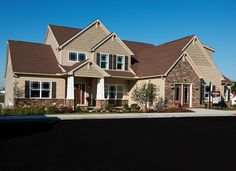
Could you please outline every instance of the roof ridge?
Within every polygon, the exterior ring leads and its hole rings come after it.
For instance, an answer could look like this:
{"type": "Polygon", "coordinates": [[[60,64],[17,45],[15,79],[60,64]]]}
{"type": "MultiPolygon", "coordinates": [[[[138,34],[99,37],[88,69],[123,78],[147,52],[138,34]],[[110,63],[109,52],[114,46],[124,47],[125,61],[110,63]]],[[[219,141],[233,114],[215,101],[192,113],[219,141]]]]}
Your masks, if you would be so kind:
{"type": "Polygon", "coordinates": [[[48,24],[48,26],[54,26],[58,27],[69,28],[73,29],[82,30],[81,28],[77,28],[68,26],[64,26],[52,24],[48,24]]]}
{"type": "Polygon", "coordinates": [[[155,45],[151,43],[141,42],[135,41],[125,40],[121,40],[124,41],[128,42],[137,43],[146,44],[155,46],[155,45]]]}
{"type": "Polygon", "coordinates": [[[30,44],[40,45],[47,46],[52,46],[47,44],[42,43],[34,42],[27,41],[17,40],[8,40],[8,42],[18,42],[30,44]]]}
{"type": "Polygon", "coordinates": [[[187,38],[197,36],[194,34],[192,35],[181,38],[171,41],[164,43],[161,44],[156,46],[157,47],[168,44],[176,42],[187,38]]]}

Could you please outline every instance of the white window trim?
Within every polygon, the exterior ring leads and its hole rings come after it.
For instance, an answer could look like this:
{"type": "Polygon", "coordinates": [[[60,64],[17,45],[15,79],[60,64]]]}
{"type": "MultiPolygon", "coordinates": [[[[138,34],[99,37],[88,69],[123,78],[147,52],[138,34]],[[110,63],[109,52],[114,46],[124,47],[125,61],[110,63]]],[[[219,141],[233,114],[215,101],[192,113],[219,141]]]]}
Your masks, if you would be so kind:
{"type": "Polygon", "coordinates": [[[78,51],[68,51],[68,61],[73,63],[80,62],[79,59],[79,54],[85,54],[85,61],[87,58],[87,53],[86,52],[78,51]],[[70,60],[70,53],[76,53],[76,61],[74,61],[70,60]]]}
{"type": "MultiPolygon", "coordinates": [[[[108,86],[107,93],[107,98],[104,99],[109,100],[123,100],[124,98],[124,93],[125,95],[124,91],[125,93],[125,88],[124,84],[105,84],[105,86],[108,86]],[[109,95],[109,87],[111,86],[115,86],[116,88],[115,94],[115,98],[110,98],[109,95]],[[123,93],[122,91],[123,95],[123,98],[117,98],[118,89],[117,88],[118,86],[122,86],[123,88],[123,93]]],[[[105,90],[104,92],[104,98],[105,96],[105,90]]]]}
{"type": "Polygon", "coordinates": [[[29,91],[29,98],[32,99],[51,99],[52,97],[52,81],[44,81],[32,80],[31,82],[30,80],[29,91]],[[38,97],[31,97],[31,86],[32,82],[39,82],[39,86],[40,96],[38,97]],[[50,83],[50,96],[48,97],[42,97],[42,86],[41,88],[42,82],[45,82],[50,83]]]}
{"type": "Polygon", "coordinates": [[[116,57],[116,70],[120,70],[124,71],[125,69],[125,55],[123,55],[117,54],[116,57]],[[118,66],[119,65],[117,64],[121,62],[118,62],[118,56],[123,58],[122,59],[123,64],[122,62],[123,66],[122,64],[122,69],[118,69],[117,65],[118,66]]]}
{"type": "Polygon", "coordinates": [[[109,54],[107,53],[100,53],[100,68],[108,70],[109,68],[109,54]],[[102,55],[106,55],[107,57],[107,67],[106,68],[102,68],[101,65],[102,62],[101,57],[102,55]]]}
{"type": "Polygon", "coordinates": [[[210,85],[203,84],[204,86],[204,101],[207,102],[209,101],[211,88],[210,86],[210,91],[208,92],[206,92],[206,87],[210,85]],[[208,94],[208,97],[206,97],[206,94],[208,94]]]}

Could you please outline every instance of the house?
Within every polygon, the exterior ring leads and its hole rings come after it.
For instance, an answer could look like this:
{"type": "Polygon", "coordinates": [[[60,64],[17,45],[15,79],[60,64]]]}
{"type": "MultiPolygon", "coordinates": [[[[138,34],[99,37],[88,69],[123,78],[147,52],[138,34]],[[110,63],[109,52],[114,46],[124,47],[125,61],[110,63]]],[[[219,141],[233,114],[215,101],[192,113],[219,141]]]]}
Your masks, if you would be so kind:
{"type": "Polygon", "coordinates": [[[186,37],[159,45],[155,45],[146,43],[121,40],[117,34],[109,31],[100,20],[96,20],[82,29],[50,25],[48,27],[44,44],[10,40],[8,41],[7,52],[7,58],[5,74],[5,79],[6,95],[5,102],[6,106],[13,106],[16,102],[17,97],[17,104],[45,104],[54,103],[68,105],[94,106],[99,107],[110,103],[120,106],[126,103],[130,104],[134,103],[131,97],[135,86],[150,81],[159,87],[160,92],[159,97],[161,97],[168,103],[178,103],[183,106],[194,107],[209,101],[210,91],[220,91],[223,98],[227,93],[224,89],[231,85],[229,80],[226,84],[225,79],[214,63],[212,55],[216,50],[203,44],[196,35],[186,37]],[[25,92],[19,98],[14,95],[16,90],[25,92]]]}

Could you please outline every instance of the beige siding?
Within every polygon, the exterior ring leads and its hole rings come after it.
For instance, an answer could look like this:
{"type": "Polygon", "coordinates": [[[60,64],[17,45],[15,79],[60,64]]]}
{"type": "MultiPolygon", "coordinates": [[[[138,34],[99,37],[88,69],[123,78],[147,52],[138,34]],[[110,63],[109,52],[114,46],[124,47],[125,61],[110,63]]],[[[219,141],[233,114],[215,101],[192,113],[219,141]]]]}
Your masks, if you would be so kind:
{"type": "Polygon", "coordinates": [[[96,25],[93,25],[93,26],[84,32],[72,41],[65,46],[62,51],[62,64],[70,66],[74,64],[74,63],[69,62],[68,57],[68,52],[71,51],[84,52],[88,53],[88,57],[91,57],[92,54],[89,52],[91,52],[91,48],[101,41],[103,39],[108,35],[100,26],[96,27],[96,25]]]}
{"type": "Polygon", "coordinates": [[[132,93],[134,89],[136,86],[140,86],[144,84],[149,82],[149,81],[153,84],[157,86],[159,89],[159,93],[158,98],[163,98],[164,100],[165,94],[165,78],[155,78],[151,79],[146,79],[135,81],[130,81],[129,84],[129,105],[134,104],[132,103],[137,103],[133,101],[131,97],[132,97],[132,93]]]}
{"type": "Polygon", "coordinates": [[[80,68],[76,71],[74,73],[75,76],[86,77],[103,77],[103,74],[99,72],[97,68],[95,68],[94,64],[91,64],[89,63],[85,65],[80,68]]]}
{"type": "Polygon", "coordinates": [[[120,44],[116,38],[113,39],[113,41],[111,37],[109,40],[96,49],[95,53],[104,53],[113,54],[120,55],[124,55],[129,57],[129,67],[131,63],[131,62],[129,54],[125,48],[120,44]]]}
{"type": "MultiPolygon", "coordinates": [[[[39,76],[41,77],[34,76],[36,77],[28,76],[19,76],[16,80],[19,84],[18,83],[19,88],[20,88],[24,90],[25,86],[25,81],[43,81],[56,82],[56,98],[59,99],[65,99],[65,87],[66,83],[64,78],[47,77],[45,77],[39,76]]],[[[24,96],[23,97],[24,99],[24,96]]]]}
{"type": "Polygon", "coordinates": [[[58,48],[58,44],[55,38],[53,33],[49,27],[48,29],[47,35],[46,37],[45,44],[51,45],[51,46],[56,57],[59,63],[60,63],[60,54],[57,49],[58,48]]]}
{"type": "Polygon", "coordinates": [[[5,92],[6,90],[5,99],[5,106],[8,106],[12,104],[13,106],[14,100],[14,96],[13,89],[14,81],[13,72],[11,59],[10,55],[10,51],[8,50],[7,62],[6,67],[6,71],[5,86],[5,92]]]}
{"type": "Polygon", "coordinates": [[[195,64],[198,68],[202,75],[205,82],[208,83],[210,82],[216,85],[217,89],[221,90],[221,80],[220,76],[216,70],[215,70],[213,65],[212,64],[209,60],[211,60],[201,51],[200,46],[197,41],[194,43],[190,44],[188,48],[186,49],[187,53],[188,53],[195,64]]]}
{"type": "Polygon", "coordinates": [[[204,47],[205,50],[210,57],[212,57],[213,52],[207,48],[204,47]]]}

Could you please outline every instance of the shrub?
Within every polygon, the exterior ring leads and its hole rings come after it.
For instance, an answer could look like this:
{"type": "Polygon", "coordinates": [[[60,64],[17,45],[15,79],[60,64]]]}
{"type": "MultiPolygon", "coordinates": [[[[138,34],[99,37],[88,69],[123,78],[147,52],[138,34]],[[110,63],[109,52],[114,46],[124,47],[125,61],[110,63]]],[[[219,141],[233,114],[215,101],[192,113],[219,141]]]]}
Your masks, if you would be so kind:
{"type": "Polygon", "coordinates": [[[139,110],[140,108],[138,104],[131,104],[130,107],[132,110],[139,110]]]}
{"type": "Polygon", "coordinates": [[[76,105],[75,112],[81,112],[82,110],[80,105],[76,105]]]}
{"type": "Polygon", "coordinates": [[[60,112],[63,113],[72,113],[73,111],[73,110],[72,106],[68,105],[70,106],[63,106],[60,108],[60,112]]]}
{"type": "Polygon", "coordinates": [[[130,108],[128,104],[126,102],[123,106],[123,109],[128,110],[130,110],[130,108]]]}
{"type": "Polygon", "coordinates": [[[156,101],[155,108],[157,111],[161,111],[165,109],[165,103],[163,99],[164,98],[160,98],[158,101],[157,103],[156,101]]]}
{"type": "Polygon", "coordinates": [[[3,103],[4,102],[4,98],[5,98],[4,94],[0,94],[0,103],[3,103]]]}
{"type": "Polygon", "coordinates": [[[107,104],[109,105],[105,106],[105,110],[111,112],[112,112],[115,107],[115,105],[113,104],[107,104]]]}
{"type": "Polygon", "coordinates": [[[51,106],[48,106],[44,109],[46,109],[46,114],[55,114],[61,112],[61,108],[58,108],[58,107],[54,105],[49,105],[51,106]]]}
{"type": "Polygon", "coordinates": [[[236,104],[232,105],[232,108],[235,109],[236,109],[236,104]]]}
{"type": "Polygon", "coordinates": [[[179,108],[178,107],[176,104],[173,103],[169,103],[171,104],[167,104],[167,109],[170,111],[175,111],[179,108]]]}

